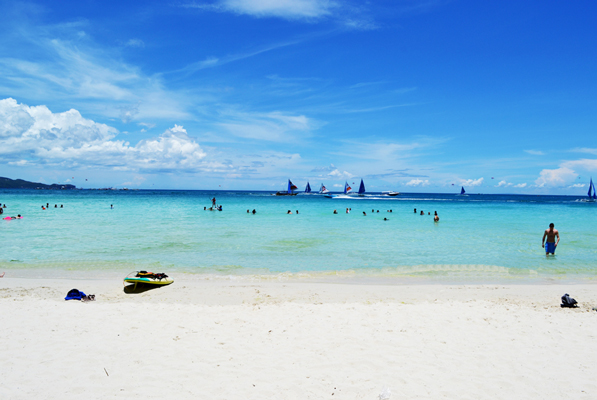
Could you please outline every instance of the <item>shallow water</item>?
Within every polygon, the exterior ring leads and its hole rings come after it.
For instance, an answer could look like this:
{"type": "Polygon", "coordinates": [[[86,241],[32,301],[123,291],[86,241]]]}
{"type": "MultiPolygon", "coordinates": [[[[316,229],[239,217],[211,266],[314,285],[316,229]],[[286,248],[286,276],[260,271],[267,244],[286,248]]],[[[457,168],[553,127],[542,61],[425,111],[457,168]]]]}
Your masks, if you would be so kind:
{"type": "Polygon", "coordinates": [[[347,199],[330,199],[315,195],[305,195],[277,197],[265,192],[164,191],[104,191],[86,190],[64,191],[4,190],[0,193],[0,203],[8,205],[3,216],[22,214],[23,220],[0,221],[3,246],[0,255],[0,271],[10,271],[14,276],[121,275],[140,269],[218,277],[253,276],[268,279],[293,276],[317,279],[328,277],[443,282],[539,282],[593,280],[597,272],[596,204],[579,202],[575,197],[557,196],[405,194],[392,198],[376,195],[347,199]],[[552,221],[563,236],[555,256],[546,258],[541,243],[543,232],[552,221]],[[223,212],[203,211],[214,194],[223,206],[223,212]],[[433,223],[434,210],[438,212],[441,222],[433,223]],[[42,210],[41,204],[51,203],[49,210],[42,210]],[[247,209],[258,211],[255,215],[247,214],[247,209]]]}

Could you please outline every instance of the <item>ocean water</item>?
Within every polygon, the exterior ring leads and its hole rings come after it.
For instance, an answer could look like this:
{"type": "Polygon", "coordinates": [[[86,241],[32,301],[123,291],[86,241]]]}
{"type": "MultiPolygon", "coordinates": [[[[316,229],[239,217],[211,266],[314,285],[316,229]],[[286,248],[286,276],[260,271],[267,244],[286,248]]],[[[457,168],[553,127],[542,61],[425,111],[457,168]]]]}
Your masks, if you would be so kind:
{"type": "Polygon", "coordinates": [[[22,214],[23,220],[0,221],[0,270],[20,277],[122,277],[135,269],[204,278],[305,279],[351,279],[356,281],[409,282],[462,282],[467,283],[593,281],[597,275],[597,204],[580,202],[579,198],[563,196],[404,194],[393,198],[372,194],[362,198],[330,199],[317,195],[273,196],[268,192],[196,191],[0,190],[0,203],[8,205],[3,216],[22,214]],[[542,234],[552,221],[560,232],[561,240],[554,257],[546,257],[541,244],[542,234]],[[214,194],[224,211],[204,211],[214,194]],[[432,220],[436,210],[440,218],[439,224],[432,220]],[[47,203],[51,208],[42,211],[41,205],[47,203]],[[255,209],[255,215],[246,212],[255,209]]]}

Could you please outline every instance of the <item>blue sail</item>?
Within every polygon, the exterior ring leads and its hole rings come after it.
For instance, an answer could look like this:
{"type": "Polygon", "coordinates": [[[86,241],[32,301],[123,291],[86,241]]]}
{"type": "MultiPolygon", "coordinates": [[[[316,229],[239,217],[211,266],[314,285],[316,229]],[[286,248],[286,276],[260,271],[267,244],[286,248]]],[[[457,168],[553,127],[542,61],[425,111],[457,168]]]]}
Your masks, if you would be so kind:
{"type": "Polygon", "coordinates": [[[592,192],[592,190],[594,194],[594,191],[594,185],[592,181],[592,178],[591,178],[589,186],[588,195],[589,199],[591,199],[593,197],[592,192]]]}
{"type": "Polygon", "coordinates": [[[465,194],[465,191],[463,187],[461,187],[461,191],[460,194],[463,195],[465,194]]]}
{"type": "Polygon", "coordinates": [[[597,193],[595,189],[595,185],[593,184],[592,183],[593,190],[593,194],[592,198],[593,200],[597,200],[597,193]]]}
{"type": "Polygon", "coordinates": [[[363,180],[361,178],[360,186],[358,192],[360,194],[364,194],[365,192],[365,188],[363,180]]]}
{"type": "Polygon", "coordinates": [[[308,181],[305,189],[305,193],[311,193],[311,188],[309,183],[308,181]]]}
{"type": "Polygon", "coordinates": [[[296,190],[298,187],[295,185],[289,180],[288,181],[288,190],[287,190],[289,194],[292,194],[294,190],[296,190]]]}

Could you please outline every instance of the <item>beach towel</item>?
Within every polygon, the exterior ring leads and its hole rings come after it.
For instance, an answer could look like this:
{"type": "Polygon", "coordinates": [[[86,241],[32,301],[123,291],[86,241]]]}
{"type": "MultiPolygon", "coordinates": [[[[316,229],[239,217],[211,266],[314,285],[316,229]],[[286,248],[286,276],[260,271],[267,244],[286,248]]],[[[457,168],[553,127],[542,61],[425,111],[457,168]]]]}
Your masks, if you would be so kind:
{"type": "Polygon", "coordinates": [[[65,298],[65,300],[80,300],[84,297],[86,297],[86,294],[83,292],[76,289],[71,289],[73,290],[70,290],[65,298]]]}
{"type": "Polygon", "coordinates": [[[569,294],[566,294],[561,297],[561,301],[562,301],[561,307],[572,308],[577,307],[577,301],[569,296],[569,294]]]}

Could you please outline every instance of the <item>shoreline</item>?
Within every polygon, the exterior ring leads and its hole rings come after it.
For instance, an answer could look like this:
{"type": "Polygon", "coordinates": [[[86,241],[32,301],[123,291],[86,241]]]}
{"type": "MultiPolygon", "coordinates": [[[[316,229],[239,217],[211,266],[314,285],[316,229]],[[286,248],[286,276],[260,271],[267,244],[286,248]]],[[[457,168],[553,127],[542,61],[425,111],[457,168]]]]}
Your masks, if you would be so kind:
{"type": "Polygon", "coordinates": [[[483,284],[467,283],[411,283],[297,280],[212,279],[176,280],[172,285],[148,287],[138,293],[131,293],[124,289],[130,286],[111,279],[80,279],[58,278],[50,279],[28,278],[14,278],[6,277],[0,279],[0,299],[10,298],[14,292],[31,293],[32,297],[47,301],[63,302],[68,290],[76,288],[88,294],[95,294],[97,301],[112,302],[126,301],[153,302],[171,302],[218,305],[231,304],[248,304],[254,301],[260,304],[294,302],[321,304],[329,304],[353,302],[362,303],[371,303],[379,301],[389,303],[413,303],[444,301],[489,301],[498,304],[527,302],[536,306],[559,308],[560,298],[564,293],[568,293],[579,301],[579,308],[574,310],[590,310],[597,305],[597,286],[593,283],[563,283],[558,282],[539,284],[513,283],[487,283],[483,284]],[[36,290],[41,290],[39,294],[34,294],[36,290]]]}

